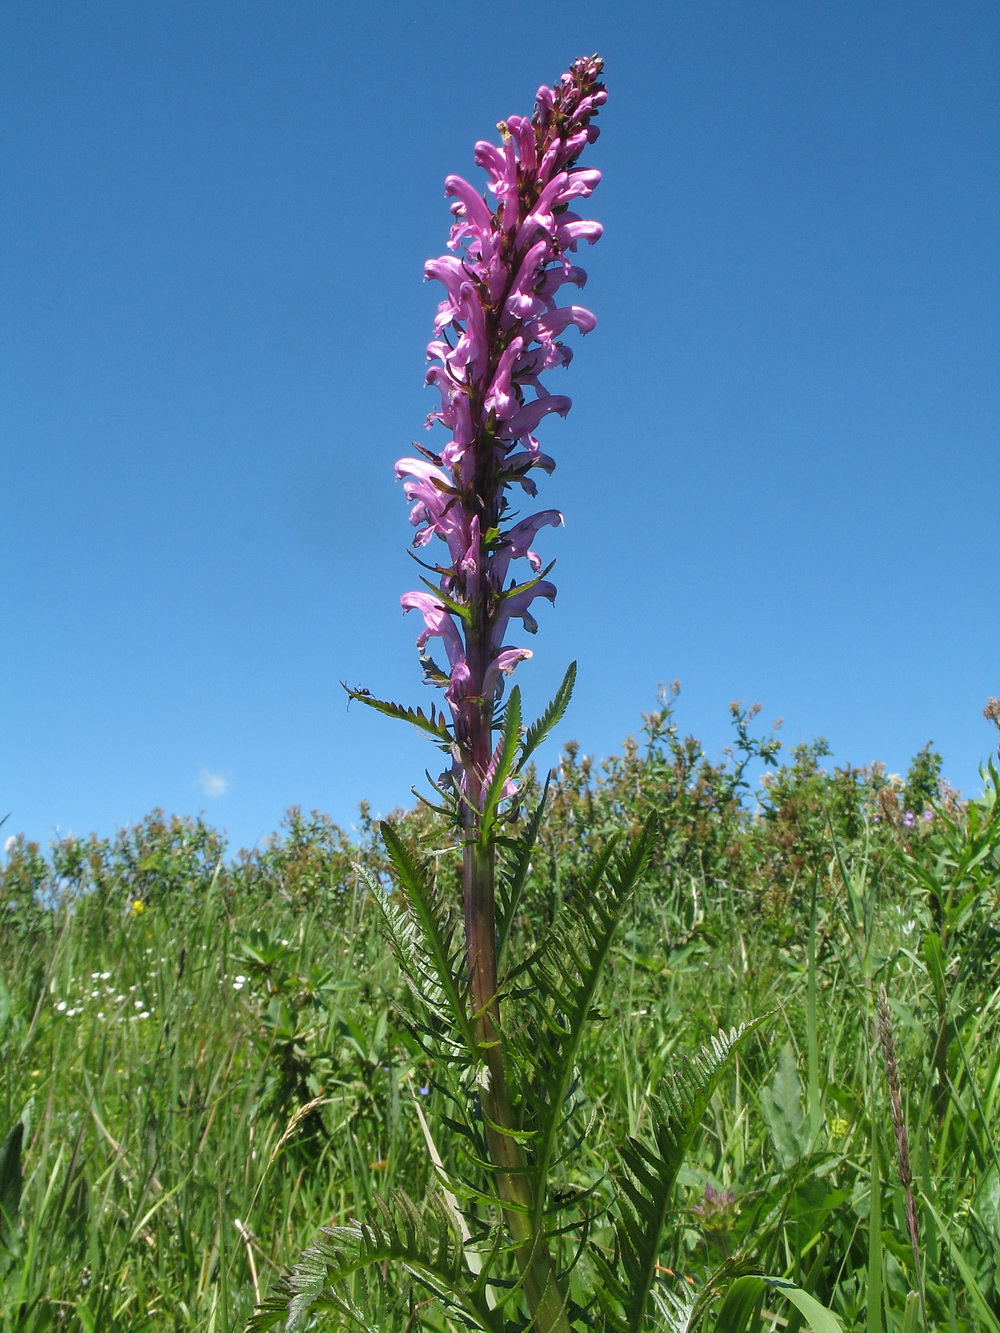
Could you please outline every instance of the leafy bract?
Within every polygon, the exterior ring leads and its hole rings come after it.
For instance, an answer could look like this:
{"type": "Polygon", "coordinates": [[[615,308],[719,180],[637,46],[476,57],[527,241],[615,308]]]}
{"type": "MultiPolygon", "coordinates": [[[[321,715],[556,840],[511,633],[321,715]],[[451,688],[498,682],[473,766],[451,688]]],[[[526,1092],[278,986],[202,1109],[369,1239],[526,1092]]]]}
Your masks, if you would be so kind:
{"type": "Polygon", "coordinates": [[[575,661],[570,664],[554,697],[537,721],[527,729],[522,748],[522,764],[536,750],[562,718],[569,704],[575,684],[577,665],[575,661]]]}
{"type": "Polygon", "coordinates": [[[496,809],[503,797],[506,786],[514,771],[517,763],[521,736],[521,708],[519,687],[514,687],[504,710],[500,741],[496,749],[483,799],[478,836],[482,842],[493,842],[496,809]]]}

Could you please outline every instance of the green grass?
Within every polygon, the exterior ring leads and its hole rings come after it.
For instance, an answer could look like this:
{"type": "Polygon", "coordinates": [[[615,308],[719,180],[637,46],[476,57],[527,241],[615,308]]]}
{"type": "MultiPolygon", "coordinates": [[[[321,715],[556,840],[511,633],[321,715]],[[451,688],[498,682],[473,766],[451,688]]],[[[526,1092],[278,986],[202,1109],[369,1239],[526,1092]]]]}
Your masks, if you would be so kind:
{"type": "MultiPolygon", "coordinates": [[[[825,775],[820,747],[802,747],[750,803],[740,760],[760,757],[746,735],[734,761],[715,766],[675,733],[669,708],[651,716],[646,750],[633,746],[599,770],[567,752],[516,930],[529,938],[544,931],[559,898],[574,894],[588,848],[657,808],[666,831],[632,918],[619,938],[579,1056],[593,1127],[563,1175],[565,1191],[592,1188],[593,1235],[602,1238],[602,1179],[612,1142],[648,1132],[656,1090],[684,1055],[720,1028],[770,1013],[716,1094],[680,1181],[663,1266],[693,1279],[726,1255],[745,1251],[835,1309],[846,1328],[885,1333],[921,1328],[921,1282],[931,1330],[1000,1330],[1000,817],[994,773],[985,796],[966,803],[940,787],[927,750],[904,783],[879,773],[825,775]],[[874,1005],[880,982],[892,1009],[917,1210],[922,1274],[914,1270],[874,1005]]],[[[419,1110],[448,1111],[399,1020],[409,1001],[349,862],[357,855],[378,875],[386,868],[371,837],[355,849],[326,821],[292,812],[282,836],[258,855],[222,861],[220,840],[200,823],[154,817],[115,843],[62,843],[46,856],[20,841],[8,857],[0,890],[0,1134],[9,1138],[0,1158],[0,1306],[4,1333],[240,1329],[273,1276],[293,1261],[321,1227],[362,1214],[379,1191],[397,1184],[419,1199],[432,1172],[419,1110]]],[[[415,810],[400,817],[403,837],[444,845],[430,815],[415,810]]],[[[436,1149],[449,1164],[457,1152],[436,1114],[426,1116],[436,1149]]],[[[765,1301],[757,1329],[802,1327],[790,1306],[776,1324],[765,1301]]]]}

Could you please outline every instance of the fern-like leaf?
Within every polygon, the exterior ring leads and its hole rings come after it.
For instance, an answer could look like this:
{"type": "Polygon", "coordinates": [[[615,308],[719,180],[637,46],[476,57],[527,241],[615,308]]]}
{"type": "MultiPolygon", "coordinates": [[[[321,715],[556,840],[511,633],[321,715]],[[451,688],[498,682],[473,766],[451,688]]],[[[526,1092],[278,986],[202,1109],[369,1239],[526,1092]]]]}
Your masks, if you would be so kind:
{"type": "Polygon", "coordinates": [[[650,1324],[649,1333],[655,1329],[657,1333],[692,1333],[696,1326],[697,1295],[687,1286],[670,1287],[665,1283],[658,1283],[653,1289],[651,1296],[650,1324]]]}
{"type": "Polygon", "coordinates": [[[429,715],[420,706],[414,709],[389,701],[379,699],[363,688],[352,688],[341,682],[349,697],[368,706],[385,715],[408,722],[428,735],[443,747],[451,744],[451,735],[444,714],[431,705],[429,715]]]}
{"type": "Polygon", "coordinates": [[[363,1295],[374,1285],[379,1296],[390,1301],[394,1282],[385,1266],[398,1263],[421,1288],[437,1299],[466,1326],[490,1333],[504,1333],[504,1319],[487,1303],[485,1278],[470,1273],[462,1239],[448,1207],[437,1194],[429,1196],[429,1216],[424,1215],[404,1192],[396,1191],[378,1201],[362,1222],[322,1230],[321,1239],[305,1251],[290,1273],[280,1281],[250,1319],[244,1333],[263,1333],[280,1326],[288,1333],[293,1333],[324,1312],[371,1330],[368,1313],[352,1289],[354,1276],[361,1275],[363,1295]]]}
{"type": "Polygon", "coordinates": [[[515,768],[521,739],[521,708],[519,687],[514,686],[503,713],[501,734],[492,765],[479,822],[479,839],[492,840],[496,809],[503,797],[505,787],[515,768]]]}
{"type": "Polygon", "coordinates": [[[498,839],[497,880],[496,925],[498,967],[502,965],[511,929],[516,916],[527,879],[531,858],[541,826],[547,801],[550,781],[547,777],[538,803],[526,820],[524,828],[517,839],[498,839]]]}
{"type": "Polygon", "coordinates": [[[565,714],[571,698],[576,679],[577,665],[575,661],[570,664],[556,694],[538,720],[527,729],[522,749],[522,765],[543,742],[565,714]]]}
{"type": "Polygon", "coordinates": [[[536,1227],[541,1228],[552,1167],[557,1159],[560,1135],[572,1110],[577,1056],[587,1020],[590,1016],[612,942],[650,853],[656,834],[656,817],[650,816],[639,838],[619,852],[615,838],[603,849],[586,881],[563,910],[562,922],[553,930],[546,945],[527,962],[524,1001],[534,1012],[535,1021],[528,1026],[524,1062],[535,1066],[530,1096],[524,1100],[534,1109],[530,1127],[535,1131],[534,1162],[538,1183],[536,1191],[536,1227]]]}
{"type": "Polygon", "coordinates": [[[654,1123],[651,1144],[631,1137],[622,1148],[615,1206],[616,1255],[613,1266],[596,1253],[594,1258],[605,1279],[598,1296],[604,1309],[606,1328],[617,1333],[636,1333],[644,1328],[656,1282],[662,1233],[677,1176],[718,1083],[735,1051],[765,1018],[761,1018],[716,1036],[666,1082],[650,1106],[654,1123]]]}
{"type": "Polygon", "coordinates": [[[428,874],[417,865],[390,824],[382,821],[380,829],[392,866],[405,899],[406,908],[403,912],[389,900],[378,881],[361,868],[383,915],[390,941],[407,983],[437,1024],[444,1019],[453,1046],[462,1050],[475,1063],[478,1055],[464,991],[459,980],[463,975],[461,960],[462,946],[455,924],[448,921],[439,892],[428,874]]]}

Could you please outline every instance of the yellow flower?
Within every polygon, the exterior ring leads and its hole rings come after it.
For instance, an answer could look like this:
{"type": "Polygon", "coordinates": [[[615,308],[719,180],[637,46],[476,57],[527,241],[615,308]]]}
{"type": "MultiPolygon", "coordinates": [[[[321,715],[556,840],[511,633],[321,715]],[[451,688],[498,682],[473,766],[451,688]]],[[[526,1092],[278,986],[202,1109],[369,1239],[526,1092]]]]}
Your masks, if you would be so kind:
{"type": "Polygon", "coordinates": [[[140,899],[133,899],[131,906],[131,913],[133,916],[137,916],[143,913],[145,909],[145,903],[140,899]]]}

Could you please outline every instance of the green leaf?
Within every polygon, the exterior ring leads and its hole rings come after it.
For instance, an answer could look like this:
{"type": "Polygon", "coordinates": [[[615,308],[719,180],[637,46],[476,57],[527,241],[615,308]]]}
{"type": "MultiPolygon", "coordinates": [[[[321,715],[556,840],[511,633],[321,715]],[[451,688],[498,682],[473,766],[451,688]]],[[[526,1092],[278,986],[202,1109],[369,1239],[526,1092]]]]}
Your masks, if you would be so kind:
{"type": "Polygon", "coordinates": [[[353,689],[341,681],[342,686],[351,698],[371,707],[382,714],[408,722],[443,745],[451,745],[451,734],[443,714],[432,705],[428,716],[421,708],[409,708],[393,702],[379,699],[363,688],[353,689]]]}
{"type": "MultiPolygon", "coordinates": [[[[372,1329],[363,1301],[373,1286],[380,1311],[399,1285],[395,1274],[385,1265],[396,1264],[465,1324],[488,1333],[502,1333],[503,1321],[487,1302],[484,1282],[470,1273],[461,1236],[450,1210],[437,1193],[428,1196],[428,1207],[423,1214],[406,1194],[395,1190],[368,1212],[363,1223],[323,1230],[321,1239],[306,1251],[287,1277],[283,1278],[246,1325],[246,1333],[263,1333],[281,1324],[286,1333],[311,1325],[315,1316],[325,1312],[337,1314],[368,1329],[372,1329]],[[362,1275],[362,1303],[357,1300],[350,1278],[362,1275]]],[[[381,1320],[380,1333],[386,1330],[381,1320]]]]}
{"type": "Polygon", "coordinates": [[[475,1063],[478,1055],[465,997],[458,978],[464,975],[461,960],[463,946],[453,923],[449,923],[437,888],[423,869],[417,866],[392,826],[383,820],[380,829],[392,865],[405,898],[407,910],[403,912],[389,899],[382,886],[364,867],[357,867],[368,883],[385,923],[392,947],[409,986],[435,1021],[446,1020],[453,1056],[460,1047],[475,1063]]]}
{"type": "Polygon", "coordinates": [[[630,1138],[622,1148],[615,1206],[616,1255],[614,1265],[603,1264],[594,1256],[606,1280],[607,1292],[598,1293],[609,1326],[621,1333],[631,1333],[643,1327],[656,1283],[662,1234],[677,1176],[720,1079],[739,1046],[769,1016],[765,1015],[727,1033],[723,1031],[669,1078],[650,1106],[653,1122],[652,1143],[630,1138]]]}
{"type": "Polygon", "coordinates": [[[10,1022],[11,1008],[10,995],[2,975],[0,975],[0,1042],[5,1037],[8,1026],[10,1022]]]}
{"type": "Polygon", "coordinates": [[[497,845],[501,854],[497,859],[497,923],[496,927],[498,968],[502,964],[511,928],[517,913],[527,878],[531,858],[539,833],[548,796],[549,782],[547,777],[538,804],[527,819],[521,835],[515,840],[498,839],[497,845]]]}
{"type": "Polygon", "coordinates": [[[0,1239],[9,1250],[13,1247],[19,1213],[22,1185],[21,1153],[24,1134],[24,1123],[19,1119],[7,1134],[0,1148],[0,1239]]]}
{"type": "Polygon", "coordinates": [[[501,737],[495,752],[490,780],[483,799],[483,807],[479,822],[479,836],[481,840],[492,841],[495,810],[502,798],[504,788],[514,769],[521,737],[521,708],[519,687],[515,686],[512,690],[504,710],[501,737]]]}
{"type": "Polygon", "coordinates": [[[923,1202],[934,1220],[940,1235],[946,1244],[952,1259],[969,1295],[971,1303],[976,1309],[982,1322],[982,1327],[990,1333],[1000,1333],[1000,1322],[990,1308],[974,1274],[961,1250],[954,1240],[944,1222],[927,1197],[922,1195],[923,1202]]]}
{"type": "Polygon", "coordinates": [[[715,1326],[719,1333],[741,1333],[747,1326],[755,1308],[761,1299],[773,1292],[789,1300],[803,1316],[814,1333],[844,1333],[837,1317],[807,1292],[794,1284],[779,1278],[760,1275],[745,1275],[737,1279],[729,1288],[718,1314],[715,1326]]]}
{"type": "Polygon", "coordinates": [[[528,728],[522,749],[522,765],[544,741],[553,729],[562,719],[570,702],[576,679],[577,665],[574,660],[569,666],[556,694],[538,720],[528,728]]]}
{"type": "Polygon", "coordinates": [[[651,814],[639,839],[616,855],[617,840],[610,840],[579,891],[565,908],[560,923],[553,927],[546,946],[526,962],[525,1008],[534,1018],[526,1025],[524,1063],[534,1068],[531,1090],[525,1101],[532,1107],[531,1127],[538,1129],[534,1163],[539,1184],[536,1193],[536,1228],[540,1229],[560,1131],[569,1112],[578,1052],[613,940],[650,853],[657,830],[656,816],[651,814]]]}
{"type": "Polygon", "coordinates": [[[936,1003],[939,1013],[943,1013],[947,1007],[947,991],[945,975],[945,961],[940,937],[937,933],[930,931],[923,936],[921,952],[934,991],[936,1003]]]}
{"type": "Polygon", "coordinates": [[[759,1280],[791,1302],[804,1317],[815,1333],[844,1333],[838,1317],[802,1288],[778,1278],[763,1276],[759,1280]]]}
{"type": "Polygon", "coordinates": [[[877,1125],[873,1120],[871,1128],[871,1204],[868,1222],[869,1232],[869,1245],[866,1289],[866,1333],[882,1333],[882,1303],[884,1259],[881,1236],[881,1166],[877,1125]]]}
{"type": "Polygon", "coordinates": [[[789,1041],[781,1050],[772,1083],[761,1091],[761,1108],[778,1158],[783,1168],[787,1170],[800,1160],[807,1146],[801,1096],[801,1085],[798,1074],[794,1047],[789,1041]]]}
{"type": "Polygon", "coordinates": [[[730,1285],[717,1315],[715,1326],[719,1333],[740,1333],[747,1328],[754,1313],[764,1294],[763,1285],[752,1276],[744,1276],[739,1278],[730,1285]]]}
{"type": "Polygon", "coordinates": [[[918,1323],[920,1312],[920,1301],[918,1293],[912,1291],[907,1294],[905,1304],[902,1333],[917,1333],[918,1323]]]}

